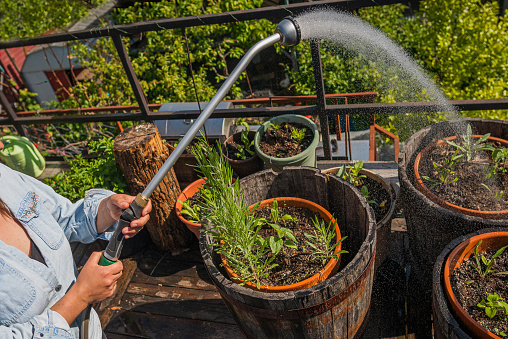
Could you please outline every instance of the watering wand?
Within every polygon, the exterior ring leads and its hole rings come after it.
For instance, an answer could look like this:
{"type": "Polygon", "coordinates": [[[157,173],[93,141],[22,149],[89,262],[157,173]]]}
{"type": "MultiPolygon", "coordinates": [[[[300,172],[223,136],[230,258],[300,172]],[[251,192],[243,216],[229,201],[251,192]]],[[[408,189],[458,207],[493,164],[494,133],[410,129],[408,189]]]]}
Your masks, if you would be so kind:
{"type": "Polygon", "coordinates": [[[293,18],[287,17],[278,24],[274,34],[258,42],[252,47],[247,52],[196,120],[171,154],[146,187],[143,192],[138,195],[128,208],[124,210],[120,218],[119,223],[99,262],[100,265],[105,266],[112,264],[118,260],[123,245],[124,237],[122,233],[123,228],[129,226],[130,222],[141,217],[141,213],[143,209],[147,204],[150,196],[167,174],[207,120],[218,105],[230,90],[233,85],[250,62],[261,50],[278,43],[284,46],[293,46],[299,44],[301,37],[300,28],[293,18]]]}

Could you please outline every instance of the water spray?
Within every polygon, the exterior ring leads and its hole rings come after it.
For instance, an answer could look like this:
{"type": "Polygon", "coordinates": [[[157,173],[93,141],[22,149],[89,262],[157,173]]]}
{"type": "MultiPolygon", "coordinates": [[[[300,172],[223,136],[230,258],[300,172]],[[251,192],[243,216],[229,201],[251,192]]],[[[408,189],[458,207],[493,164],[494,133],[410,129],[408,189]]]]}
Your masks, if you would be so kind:
{"type": "Polygon", "coordinates": [[[118,260],[123,246],[124,238],[122,231],[123,228],[129,226],[132,221],[140,218],[142,210],[147,205],[151,195],[192,141],[215,109],[230,90],[233,85],[254,57],[261,51],[274,44],[279,43],[284,46],[293,46],[298,44],[301,39],[301,34],[300,27],[293,18],[287,17],[278,24],[274,34],[256,43],[243,57],[200,115],[187,132],[171,154],[146,187],[142,193],[138,194],[133,202],[123,212],[120,218],[119,223],[99,262],[100,265],[105,266],[112,264],[118,260]]]}

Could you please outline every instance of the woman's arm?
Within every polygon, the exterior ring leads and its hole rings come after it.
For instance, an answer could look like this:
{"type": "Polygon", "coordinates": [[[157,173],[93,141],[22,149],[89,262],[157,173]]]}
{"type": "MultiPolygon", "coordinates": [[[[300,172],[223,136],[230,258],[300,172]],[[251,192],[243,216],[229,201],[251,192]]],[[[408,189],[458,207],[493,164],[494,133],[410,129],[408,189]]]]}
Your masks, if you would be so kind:
{"type": "Polygon", "coordinates": [[[75,283],[61,299],[51,307],[51,310],[59,313],[67,322],[70,325],[85,308],[90,304],[102,301],[113,295],[117,285],[117,281],[122,274],[123,267],[122,263],[118,261],[108,266],[102,266],[98,265],[99,259],[103,252],[93,252],[87,262],[83,267],[75,283]]]}

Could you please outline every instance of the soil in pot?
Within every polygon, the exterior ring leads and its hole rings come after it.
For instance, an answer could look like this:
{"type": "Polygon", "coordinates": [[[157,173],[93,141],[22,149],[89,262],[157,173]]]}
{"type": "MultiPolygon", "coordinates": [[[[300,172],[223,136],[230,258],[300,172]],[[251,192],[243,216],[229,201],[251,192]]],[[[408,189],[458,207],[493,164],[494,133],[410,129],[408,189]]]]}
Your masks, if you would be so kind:
{"type": "MultiPolygon", "coordinates": [[[[278,266],[272,270],[270,276],[262,280],[261,284],[265,286],[280,286],[293,284],[304,280],[318,273],[322,270],[329,259],[323,263],[322,259],[317,259],[312,256],[312,248],[306,244],[307,238],[304,233],[314,234],[315,228],[313,224],[313,220],[323,221],[323,218],[317,213],[302,207],[285,206],[283,207],[279,206],[279,216],[288,215],[297,220],[279,220],[277,225],[290,229],[297,241],[297,248],[292,248],[288,247],[278,253],[274,261],[278,266]]],[[[276,232],[272,227],[266,226],[258,234],[265,239],[271,236],[277,236],[276,232]]],[[[265,207],[260,209],[256,212],[258,216],[271,221],[271,207],[265,207]]],[[[336,239],[334,236],[331,245],[335,244],[336,239]]]]}
{"type": "Polygon", "coordinates": [[[259,146],[260,150],[268,156],[280,158],[286,158],[294,156],[300,153],[310,145],[314,137],[312,130],[299,123],[282,123],[277,125],[273,125],[263,133],[259,146]]]}
{"type": "MultiPolygon", "coordinates": [[[[497,170],[497,174],[487,178],[486,174],[494,164],[491,151],[483,151],[469,161],[464,157],[453,165],[447,166],[447,161],[451,160],[457,148],[441,141],[436,148],[434,147],[422,157],[419,167],[420,176],[423,178],[423,184],[434,194],[445,201],[457,206],[473,210],[482,211],[502,211],[508,209],[508,196],[499,197],[508,186],[508,173],[503,173],[497,170]],[[444,171],[446,168],[450,168],[451,172],[446,180],[447,184],[434,184],[434,182],[442,182],[439,178],[439,173],[435,166],[444,171]],[[432,180],[428,180],[423,177],[429,177],[432,180]],[[456,181],[452,182],[457,177],[456,181]]],[[[503,148],[500,144],[495,141],[494,148],[503,148]]],[[[455,142],[461,146],[461,138],[458,136],[455,142]]]]}
{"type": "MultiPolygon", "coordinates": [[[[492,274],[488,275],[484,278],[481,278],[478,273],[472,265],[476,266],[474,254],[453,271],[451,278],[451,283],[452,289],[457,299],[467,313],[480,325],[493,333],[496,333],[495,328],[503,332],[508,333],[508,321],[505,316],[499,317],[500,311],[494,318],[490,318],[486,315],[485,311],[477,306],[482,300],[487,300],[487,293],[491,294],[496,293],[504,299],[508,299],[508,275],[500,275],[492,274]]],[[[492,268],[495,272],[504,272],[508,271],[508,251],[505,251],[495,259],[495,262],[492,268]]],[[[491,259],[495,252],[488,251],[483,253],[487,260],[491,259]]]]}

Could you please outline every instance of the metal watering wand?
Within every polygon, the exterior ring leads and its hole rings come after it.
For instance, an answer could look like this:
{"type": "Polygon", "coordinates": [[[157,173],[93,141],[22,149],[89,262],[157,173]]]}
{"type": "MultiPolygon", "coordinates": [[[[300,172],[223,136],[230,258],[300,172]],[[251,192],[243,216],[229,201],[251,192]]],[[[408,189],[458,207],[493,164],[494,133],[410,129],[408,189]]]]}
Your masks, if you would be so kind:
{"type": "Polygon", "coordinates": [[[173,166],[218,105],[230,90],[233,85],[250,62],[261,50],[278,43],[284,46],[293,46],[298,44],[301,39],[301,34],[300,29],[294,18],[288,17],[280,22],[277,26],[274,34],[258,42],[252,47],[247,52],[196,120],[171,154],[149,183],[142,193],[138,194],[134,201],[123,212],[120,218],[119,223],[100,260],[98,265],[105,266],[112,264],[118,260],[123,246],[124,236],[121,229],[128,226],[132,221],[141,217],[141,213],[143,209],[148,203],[150,196],[173,166]]]}

